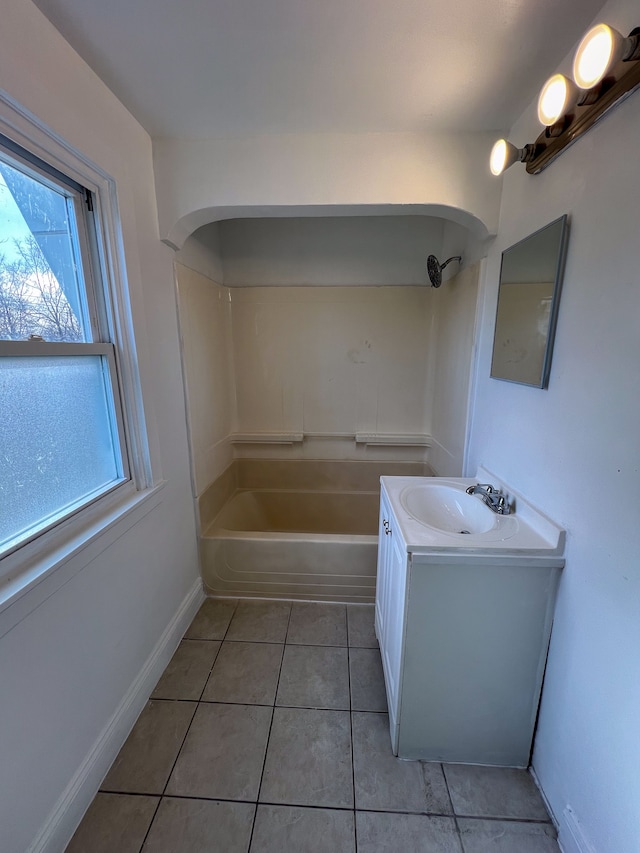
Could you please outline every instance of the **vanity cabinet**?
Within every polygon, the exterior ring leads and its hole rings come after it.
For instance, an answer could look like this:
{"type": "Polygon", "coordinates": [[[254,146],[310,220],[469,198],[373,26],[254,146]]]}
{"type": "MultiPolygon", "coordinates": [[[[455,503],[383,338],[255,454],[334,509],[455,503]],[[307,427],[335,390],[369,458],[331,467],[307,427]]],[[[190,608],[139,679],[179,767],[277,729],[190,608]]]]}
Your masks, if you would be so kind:
{"type": "Polygon", "coordinates": [[[528,767],[551,629],[556,590],[564,560],[560,557],[521,553],[459,553],[459,548],[416,548],[405,540],[397,513],[382,483],[375,616],[375,627],[380,646],[387,695],[392,751],[403,758],[516,767],[528,767]]]}

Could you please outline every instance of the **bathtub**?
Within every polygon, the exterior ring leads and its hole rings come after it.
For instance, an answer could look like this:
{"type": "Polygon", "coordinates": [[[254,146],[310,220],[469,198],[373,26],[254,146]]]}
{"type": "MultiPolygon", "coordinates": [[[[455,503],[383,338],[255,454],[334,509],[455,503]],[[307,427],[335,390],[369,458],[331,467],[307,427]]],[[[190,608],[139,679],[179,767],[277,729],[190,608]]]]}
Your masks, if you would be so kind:
{"type": "Polygon", "coordinates": [[[374,465],[366,462],[328,463],[313,463],[313,470],[300,462],[278,465],[272,461],[251,466],[248,460],[237,460],[236,469],[218,489],[215,500],[210,497],[200,501],[200,550],[202,574],[206,591],[211,595],[226,596],[276,598],[342,602],[373,602],[375,597],[379,501],[379,476],[391,470],[415,473],[406,463],[374,465]],[[308,488],[312,479],[317,487],[308,488]]]}

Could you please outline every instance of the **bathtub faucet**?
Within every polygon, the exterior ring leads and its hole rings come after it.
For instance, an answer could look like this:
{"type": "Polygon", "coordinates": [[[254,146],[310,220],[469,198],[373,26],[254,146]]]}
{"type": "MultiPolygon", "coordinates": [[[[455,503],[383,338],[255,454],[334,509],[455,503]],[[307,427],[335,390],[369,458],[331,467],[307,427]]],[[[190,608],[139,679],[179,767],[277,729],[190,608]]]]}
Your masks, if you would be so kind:
{"type": "Polygon", "coordinates": [[[489,484],[478,484],[467,487],[466,492],[470,495],[478,495],[485,504],[493,511],[499,514],[506,515],[511,513],[511,507],[506,496],[489,484]]]}

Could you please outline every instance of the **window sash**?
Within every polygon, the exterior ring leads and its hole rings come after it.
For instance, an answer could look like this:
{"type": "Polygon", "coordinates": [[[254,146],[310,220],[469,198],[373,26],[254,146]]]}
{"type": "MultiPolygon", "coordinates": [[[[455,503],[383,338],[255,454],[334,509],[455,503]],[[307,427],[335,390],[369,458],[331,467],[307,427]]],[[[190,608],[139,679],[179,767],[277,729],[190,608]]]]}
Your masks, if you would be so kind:
{"type": "Polygon", "coordinates": [[[0,341],[0,358],[7,357],[49,358],[59,356],[100,356],[108,384],[107,404],[109,421],[108,425],[113,444],[116,449],[115,457],[118,477],[91,495],[84,495],[75,502],[62,508],[43,523],[13,545],[0,551],[0,559],[6,557],[116,490],[131,483],[132,479],[126,440],[122,407],[116,364],[115,348],[113,344],[105,343],[85,343],[22,341],[0,341]]]}
{"type": "Polygon", "coordinates": [[[96,206],[94,193],[2,135],[0,133],[0,160],[25,174],[36,182],[65,197],[70,224],[69,235],[77,268],[76,277],[79,287],[80,315],[77,319],[81,323],[87,341],[110,341],[112,331],[106,306],[107,299],[99,259],[98,231],[94,211],[96,206]],[[89,227],[89,220],[93,227],[89,227]]]}

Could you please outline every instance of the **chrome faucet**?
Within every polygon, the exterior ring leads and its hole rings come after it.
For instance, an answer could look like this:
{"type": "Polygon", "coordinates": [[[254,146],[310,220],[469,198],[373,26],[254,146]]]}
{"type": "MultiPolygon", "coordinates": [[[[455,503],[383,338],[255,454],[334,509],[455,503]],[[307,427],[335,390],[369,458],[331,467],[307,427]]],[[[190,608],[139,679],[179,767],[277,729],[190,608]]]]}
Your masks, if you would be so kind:
{"type": "Polygon", "coordinates": [[[489,484],[479,484],[467,487],[466,492],[470,495],[478,495],[483,502],[493,511],[496,513],[504,515],[510,514],[511,508],[506,496],[489,484]]]}

